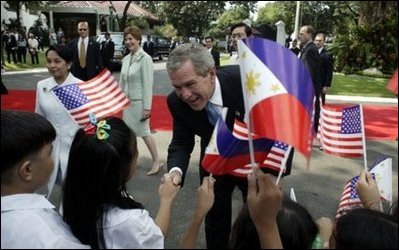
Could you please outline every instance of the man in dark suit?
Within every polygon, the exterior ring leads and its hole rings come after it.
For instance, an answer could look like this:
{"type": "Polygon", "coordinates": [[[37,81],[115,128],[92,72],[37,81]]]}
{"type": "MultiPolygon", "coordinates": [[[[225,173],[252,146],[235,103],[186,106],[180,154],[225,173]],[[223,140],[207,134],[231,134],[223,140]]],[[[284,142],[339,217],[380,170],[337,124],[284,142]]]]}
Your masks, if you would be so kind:
{"type": "Polygon", "coordinates": [[[151,39],[151,36],[147,36],[147,41],[145,41],[143,45],[143,49],[147,54],[151,56],[151,59],[154,55],[154,43],[151,39]]]}
{"type": "Polygon", "coordinates": [[[324,45],[325,45],[326,36],[324,33],[320,32],[316,34],[315,43],[318,49],[320,56],[320,72],[321,92],[322,104],[325,104],[325,96],[328,91],[329,87],[331,87],[331,85],[333,74],[333,57],[331,53],[325,49],[324,45]]]}
{"type": "MultiPolygon", "coordinates": [[[[319,77],[320,75],[320,67],[319,52],[316,46],[313,42],[313,34],[314,36],[313,26],[307,25],[300,28],[299,38],[301,42],[301,50],[299,58],[305,65],[311,76],[312,81],[315,92],[315,106],[314,125],[314,129],[316,133],[318,128],[320,112],[320,101],[321,85],[319,77]]],[[[316,141],[314,144],[318,144],[316,141]]]]}
{"type": "Polygon", "coordinates": [[[82,80],[86,81],[96,76],[103,68],[103,63],[100,50],[98,43],[90,39],[88,35],[89,33],[89,27],[88,22],[84,21],[78,22],[78,28],[79,38],[72,40],[69,46],[73,52],[73,61],[71,69],[72,74],[76,77],[82,80]]]}
{"type": "MultiPolygon", "coordinates": [[[[211,104],[214,110],[220,112],[224,106],[228,108],[226,119],[227,126],[232,129],[235,118],[239,120],[243,120],[245,112],[239,65],[232,65],[216,68],[208,50],[200,44],[182,44],[175,48],[170,55],[166,67],[172,84],[175,89],[167,98],[167,103],[173,118],[173,137],[168,149],[168,155],[167,164],[169,173],[175,185],[183,185],[190,159],[195,143],[195,134],[201,138],[201,162],[213,132],[214,126],[216,121],[212,119],[210,108],[211,104]]],[[[208,213],[205,220],[205,227],[207,248],[226,249],[228,245],[231,227],[232,207],[232,194],[236,186],[240,189],[244,202],[246,201],[247,191],[247,179],[227,174],[213,177],[217,180],[214,185],[215,200],[213,207],[208,213]]],[[[200,181],[210,174],[200,165],[200,181]]],[[[288,162],[291,164],[292,156],[288,162]]]]}
{"type": "Polygon", "coordinates": [[[111,60],[112,59],[114,55],[115,45],[111,38],[110,34],[107,31],[104,36],[105,39],[106,40],[101,43],[101,51],[103,62],[104,67],[108,68],[112,72],[113,64],[111,60]]]}
{"type": "Polygon", "coordinates": [[[220,66],[220,52],[213,48],[213,38],[210,36],[206,37],[205,38],[205,46],[209,51],[211,53],[215,63],[215,66],[218,67],[220,66]]]}

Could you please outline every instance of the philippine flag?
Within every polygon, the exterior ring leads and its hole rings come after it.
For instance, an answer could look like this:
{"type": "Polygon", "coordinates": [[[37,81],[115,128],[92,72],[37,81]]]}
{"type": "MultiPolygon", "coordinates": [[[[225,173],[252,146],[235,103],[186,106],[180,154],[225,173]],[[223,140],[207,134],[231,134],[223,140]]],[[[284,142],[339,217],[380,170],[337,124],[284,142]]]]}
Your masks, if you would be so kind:
{"type": "MultiPolygon", "coordinates": [[[[217,122],[211,139],[206,149],[202,164],[205,170],[215,175],[231,174],[236,169],[244,166],[250,163],[249,145],[248,140],[240,139],[233,135],[227,126],[224,120],[225,115],[222,115],[217,122]]],[[[263,138],[253,140],[255,161],[258,162],[263,162],[274,143],[274,141],[263,138]]],[[[226,109],[225,108],[223,112],[224,114],[226,109]]]]}
{"type": "Polygon", "coordinates": [[[253,133],[263,137],[280,141],[285,143],[291,145],[302,153],[305,157],[309,158],[311,150],[313,101],[314,97],[314,91],[311,77],[304,65],[291,51],[273,41],[260,38],[249,38],[238,42],[239,59],[244,95],[247,105],[246,124],[250,118],[253,125],[253,133]]]}

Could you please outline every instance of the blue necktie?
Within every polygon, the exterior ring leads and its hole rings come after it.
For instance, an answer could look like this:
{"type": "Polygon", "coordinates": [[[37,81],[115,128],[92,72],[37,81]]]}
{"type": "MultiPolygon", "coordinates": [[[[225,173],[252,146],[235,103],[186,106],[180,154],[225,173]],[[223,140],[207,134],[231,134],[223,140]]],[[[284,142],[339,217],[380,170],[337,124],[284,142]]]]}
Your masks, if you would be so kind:
{"type": "Polygon", "coordinates": [[[215,105],[208,101],[207,105],[206,106],[206,110],[208,115],[208,119],[210,123],[211,123],[214,127],[218,119],[220,114],[218,109],[217,109],[216,105],[215,105]]]}

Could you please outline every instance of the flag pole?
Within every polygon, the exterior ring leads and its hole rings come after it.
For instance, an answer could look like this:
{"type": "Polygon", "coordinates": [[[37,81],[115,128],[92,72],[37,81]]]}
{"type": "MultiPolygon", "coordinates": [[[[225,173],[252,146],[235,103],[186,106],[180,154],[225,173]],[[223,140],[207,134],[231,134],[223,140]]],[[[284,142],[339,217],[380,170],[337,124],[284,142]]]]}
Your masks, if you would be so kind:
{"type": "MultiPolygon", "coordinates": [[[[252,137],[252,120],[248,113],[248,137],[249,155],[250,160],[251,158],[251,161],[252,171],[254,167],[256,167],[255,157],[254,148],[254,143],[252,137]]],[[[245,111],[246,115],[248,111],[249,113],[247,106],[248,108],[248,100],[247,95],[244,95],[245,111]]],[[[244,89],[243,91],[245,91],[244,89]]]]}
{"type": "Polygon", "coordinates": [[[364,124],[363,107],[361,103],[360,105],[360,117],[361,121],[362,137],[363,151],[364,167],[366,172],[368,172],[367,161],[366,146],[365,133],[364,124]]]}
{"type": "MultiPolygon", "coordinates": [[[[239,65],[240,66],[241,80],[243,95],[244,104],[245,110],[245,114],[248,118],[248,137],[249,151],[252,170],[256,165],[254,154],[254,150],[252,133],[253,129],[252,120],[249,115],[249,109],[248,98],[246,89],[246,85],[244,71],[245,73],[244,66],[241,62],[239,65]]],[[[242,40],[238,40],[238,55],[240,55],[240,53],[244,45],[242,40]]]]}

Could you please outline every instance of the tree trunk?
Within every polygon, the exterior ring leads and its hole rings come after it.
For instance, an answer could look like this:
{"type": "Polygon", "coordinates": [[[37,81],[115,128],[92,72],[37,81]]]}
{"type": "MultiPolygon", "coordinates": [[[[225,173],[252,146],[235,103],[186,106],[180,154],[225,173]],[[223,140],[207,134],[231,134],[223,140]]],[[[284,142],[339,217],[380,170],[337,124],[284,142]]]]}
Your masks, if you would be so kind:
{"type": "Polygon", "coordinates": [[[127,1],[126,5],[124,9],[122,18],[120,24],[120,31],[122,31],[123,32],[125,28],[126,24],[127,16],[127,12],[130,6],[131,2],[134,2],[132,1],[127,1]]]}

